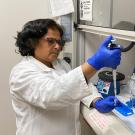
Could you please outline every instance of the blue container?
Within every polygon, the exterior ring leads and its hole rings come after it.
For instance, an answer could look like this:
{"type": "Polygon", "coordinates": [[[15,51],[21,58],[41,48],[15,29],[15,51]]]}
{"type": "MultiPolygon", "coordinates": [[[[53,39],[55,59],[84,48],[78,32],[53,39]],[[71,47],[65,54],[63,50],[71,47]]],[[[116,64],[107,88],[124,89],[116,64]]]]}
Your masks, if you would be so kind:
{"type": "MultiPolygon", "coordinates": [[[[100,72],[98,75],[99,79],[96,86],[99,92],[104,98],[108,96],[112,96],[116,95],[114,93],[114,88],[113,79],[112,72],[110,71],[102,71],[104,72],[100,72]]],[[[116,91],[117,89],[116,93],[117,95],[120,94],[120,81],[125,79],[125,76],[122,74],[117,72],[116,77],[117,78],[116,85],[116,91]]]]}

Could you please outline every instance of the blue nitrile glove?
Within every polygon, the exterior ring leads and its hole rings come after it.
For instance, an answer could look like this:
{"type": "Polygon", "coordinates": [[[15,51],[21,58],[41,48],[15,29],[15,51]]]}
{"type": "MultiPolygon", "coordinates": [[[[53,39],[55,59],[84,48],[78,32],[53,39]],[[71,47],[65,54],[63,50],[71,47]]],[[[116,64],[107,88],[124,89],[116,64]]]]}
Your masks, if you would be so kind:
{"type": "Polygon", "coordinates": [[[114,96],[108,96],[107,98],[103,99],[99,99],[95,102],[94,106],[98,111],[103,113],[107,113],[111,111],[116,107],[119,106],[121,102],[114,96]]]}
{"type": "Polygon", "coordinates": [[[111,34],[110,36],[107,37],[101,44],[98,50],[97,51],[92,57],[88,58],[87,63],[97,70],[98,70],[104,67],[109,67],[114,69],[120,64],[121,56],[121,50],[120,48],[114,49],[110,49],[108,48],[108,44],[110,43],[113,38],[111,34]]]}

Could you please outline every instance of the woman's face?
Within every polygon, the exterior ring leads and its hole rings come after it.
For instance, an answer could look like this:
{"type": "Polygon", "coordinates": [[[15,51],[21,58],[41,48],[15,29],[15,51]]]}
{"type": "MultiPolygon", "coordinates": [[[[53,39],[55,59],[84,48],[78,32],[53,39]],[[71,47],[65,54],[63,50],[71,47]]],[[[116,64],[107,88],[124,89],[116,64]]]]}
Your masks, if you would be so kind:
{"type": "Polygon", "coordinates": [[[34,54],[34,57],[43,63],[50,67],[51,67],[52,64],[51,63],[56,60],[58,56],[62,49],[62,46],[60,45],[61,41],[60,43],[61,40],[60,33],[57,29],[48,29],[48,33],[41,38],[36,46],[34,54]]]}

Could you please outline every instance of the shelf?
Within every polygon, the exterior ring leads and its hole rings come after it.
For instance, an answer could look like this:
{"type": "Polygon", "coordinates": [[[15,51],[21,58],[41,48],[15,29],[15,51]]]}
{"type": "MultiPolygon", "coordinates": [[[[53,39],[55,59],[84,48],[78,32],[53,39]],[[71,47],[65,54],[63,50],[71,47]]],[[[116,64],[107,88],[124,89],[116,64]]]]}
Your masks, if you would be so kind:
{"type": "Polygon", "coordinates": [[[84,25],[78,25],[78,27],[79,29],[77,30],[90,33],[92,33],[106,36],[111,34],[111,36],[112,34],[114,38],[117,38],[130,41],[135,41],[135,32],[133,31],[122,30],[107,28],[99,27],[84,25]]]}

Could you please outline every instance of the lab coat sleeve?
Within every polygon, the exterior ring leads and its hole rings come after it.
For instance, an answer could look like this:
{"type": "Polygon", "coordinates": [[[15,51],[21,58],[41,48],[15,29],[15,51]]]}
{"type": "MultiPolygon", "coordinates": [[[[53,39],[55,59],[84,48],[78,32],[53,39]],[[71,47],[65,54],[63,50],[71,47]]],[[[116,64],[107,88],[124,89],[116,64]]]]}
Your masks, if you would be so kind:
{"type": "Polygon", "coordinates": [[[17,99],[28,103],[44,109],[56,109],[54,110],[70,105],[68,104],[73,104],[79,101],[83,98],[91,94],[92,93],[87,84],[81,68],[81,66],[63,75],[56,78],[54,78],[49,74],[45,74],[32,70],[34,71],[25,71],[25,69],[21,68],[16,70],[11,73],[10,82],[10,92],[13,98],[17,98],[17,99]]]}
{"type": "Polygon", "coordinates": [[[81,102],[87,106],[89,109],[92,102],[95,98],[101,97],[102,98],[101,94],[99,93],[98,92],[97,88],[91,83],[88,84],[90,91],[92,91],[92,94],[88,96],[83,98],[81,101],[81,102]]]}

